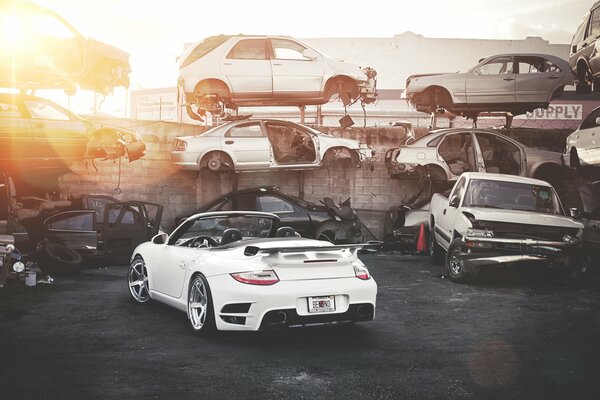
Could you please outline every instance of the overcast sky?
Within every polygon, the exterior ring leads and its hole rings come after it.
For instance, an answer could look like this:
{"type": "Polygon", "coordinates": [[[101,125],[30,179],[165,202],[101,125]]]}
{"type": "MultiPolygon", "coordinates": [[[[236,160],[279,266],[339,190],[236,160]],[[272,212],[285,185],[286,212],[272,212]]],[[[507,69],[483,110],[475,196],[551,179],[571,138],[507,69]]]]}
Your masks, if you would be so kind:
{"type": "Polygon", "coordinates": [[[569,43],[578,23],[596,0],[418,0],[414,1],[390,0],[306,0],[302,1],[258,0],[195,1],[187,0],[150,1],[132,0],[32,0],[57,12],[84,34],[125,50],[131,54],[133,88],[174,86],[176,81],[175,57],[181,53],[184,43],[195,42],[207,36],[222,34],[281,34],[300,38],[321,37],[389,37],[408,31],[430,37],[460,38],[523,39],[527,36],[539,36],[553,43],[569,43]]]}

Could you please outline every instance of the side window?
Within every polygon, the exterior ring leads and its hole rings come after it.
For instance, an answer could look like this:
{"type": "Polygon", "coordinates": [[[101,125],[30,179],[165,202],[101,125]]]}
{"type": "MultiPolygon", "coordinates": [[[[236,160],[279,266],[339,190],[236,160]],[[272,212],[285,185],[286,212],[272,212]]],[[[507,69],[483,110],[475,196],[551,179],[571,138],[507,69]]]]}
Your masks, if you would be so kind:
{"type": "Polygon", "coordinates": [[[47,224],[48,229],[52,230],[73,231],[94,231],[93,224],[93,213],[87,213],[85,214],[78,214],[66,216],[59,216],[57,219],[49,221],[47,224]]]}
{"type": "Polygon", "coordinates": [[[592,13],[590,25],[590,35],[592,38],[596,38],[600,33],[600,8],[596,8],[592,13]]]}
{"type": "Polygon", "coordinates": [[[294,213],[294,209],[293,205],[286,201],[277,197],[271,196],[259,196],[259,202],[261,211],[265,212],[269,212],[279,214],[290,214],[294,213]]]}
{"type": "Polygon", "coordinates": [[[588,129],[593,128],[598,126],[598,124],[596,124],[596,118],[600,117],[600,108],[598,108],[594,110],[584,119],[579,129],[588,129]]]}
{"type": "Polygon", "coordinates": [[[109,211],[108,220],[109,224],[117,223],[131,225],[141,222],[141,215],[140,210],[136,207],[128,206],[124,210],[121,205],[118,205],[113,207],[109,207],[109,211]]]}
{"type": "Polygon", "coordinates": [[[207,211],[256,211],[256,200],[254,194],[240,194],[233,197],[227,199],[213,207],[207,211]]]}
{"type": "Polygon", "coordinates": [[[497,57],[488,61],[483,65],[479,67],[476,71],[477,74],[482,75],[513,74],[513,57],[497,57]]]}
{"type": "Polygon", "coordinates": [[[585,35],[590,15],[588,15],[590,14],[586,15],[581,23],[578,28],[574,36],[573,35],[572,44],[574,46],[580,44],[580,42],[588,35],[585,35]]]}
{"type": "Polygon", "coordinates": [[[303,52],[306,48],[298,43],[289,40],[279,39],[272,39],[271,41],[273,48],[274,59],[301,60],[310,61],[310,59],[304,56],[303,52]]]}
{"type": "Polygon", "coordinates": [[[224,135],[227,137],[262,137],[263,135],[261,125],[256,123],[251,124],[246,124],[233,127],[224,135]]]}
{"type": "Polygon", "coordinates": [[[7,103],[9,102],[0,102],[0,118],[22,118],[22,114],[21,112],[15,104],[7,103]]]}
{"type": "Polygon", "coordinates": [[[227,56],[228,59],[235,59],[258,60],[263,60],[267,59],[266,54],[266,43],[265,39],[246,39],[238,42],[231,50],[227,56]]]}
{"type": "Polygon", "coordinates": [[[550,61],[544,58],[538,57],[518,57],[518,74],[530,74],[552,72],[559,72],[561,71],[559,67],[550,61]]]}
{"type": "Polygon", "coordinates": [[[27,109],[32,119],[41,119],[52,120],[69,121],[70,119],[69,115],[63,111],[59,109],[48,103],[36,100],[25,100],[24,102],[27,109]]]}

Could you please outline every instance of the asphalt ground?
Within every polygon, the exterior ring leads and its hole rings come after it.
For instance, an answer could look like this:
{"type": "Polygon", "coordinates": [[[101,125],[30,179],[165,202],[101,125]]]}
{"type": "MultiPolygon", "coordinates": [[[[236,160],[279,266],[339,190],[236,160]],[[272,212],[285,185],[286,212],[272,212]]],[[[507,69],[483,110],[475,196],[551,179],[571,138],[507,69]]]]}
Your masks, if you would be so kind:
{"type": "Polygon", "coordinates": [[[397,399],[600,399],[600,280],[596,274],[573,283],[562,274],[529,267],[483,275],[478,282],[466,285],[453,283],[444,277],[442,268],[431,266],[426,258],[390,252],[362,256],[379,285],[376,321],[351,325],[304,328],[272,332],[244,333],[222,333],[207,339],[193,334],[184,313],[153,301],[144,305],[131,303],[126,286],[126,268],[86,269],[79,276],[55,277],[54,284],[25,288],[22,282],[13,281],[0,292],[0,399],[397,399]]]}

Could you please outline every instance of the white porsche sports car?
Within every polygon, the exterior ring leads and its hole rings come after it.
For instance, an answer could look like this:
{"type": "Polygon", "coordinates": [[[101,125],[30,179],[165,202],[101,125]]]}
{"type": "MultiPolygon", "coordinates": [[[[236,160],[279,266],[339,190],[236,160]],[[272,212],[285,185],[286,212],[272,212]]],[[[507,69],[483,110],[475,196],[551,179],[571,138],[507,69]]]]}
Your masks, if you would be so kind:
{"type": "Polygon", "coordinates": [[[202,333],[218,330],[257,330],[318,324],[366,321],[373,320],[375,313],[377,286],[366,267],[357,257],[358,250],[370,245],[366,244],[333,246],[330,242],[300,238],[291,227],[280,227],[277,215],[261,212],[227,211],[197,214],[187,219],[169,235],[161,232],[149,242],[141,244],[134,250],[127,276],[130,294],[137,303],[144,303],[151,299],[165,303],[187,313],[193,330],[202,333]]]}

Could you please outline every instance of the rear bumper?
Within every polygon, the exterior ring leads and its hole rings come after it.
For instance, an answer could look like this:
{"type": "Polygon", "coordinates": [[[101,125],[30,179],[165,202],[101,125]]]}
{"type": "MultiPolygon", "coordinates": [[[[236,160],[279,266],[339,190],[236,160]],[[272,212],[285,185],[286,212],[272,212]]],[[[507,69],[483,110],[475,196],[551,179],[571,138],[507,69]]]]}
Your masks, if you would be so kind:
{"type": "Polygon", "coordinates": [[[200,153],[196,153],[185,151],[171,151],[171,162],[176,166],[182,169],[189,170],[199,170],[198,159],[200,153]]]}
{"type": "Polygon", "coordinates": [[[281,328],[329,323],[373,320],[375,312],[377,285],[373,279],[361,280],[355,277],[328,279],[282,281],[270,286],[247,285],[236,281],[227,274],[207,278],[211,288],[219,288],[212,290],[216,324],[218,330],[253,331],[261,329],[281,328]],[[315,314],[308,312],[308,298],[312,296],[335,296],[336,311],[315,314]],[[247,311],[237,313],[227,312],[236,304],[249,304],[247,311]],[[280,312],[286,313],[284,320],[280,312]]]}

